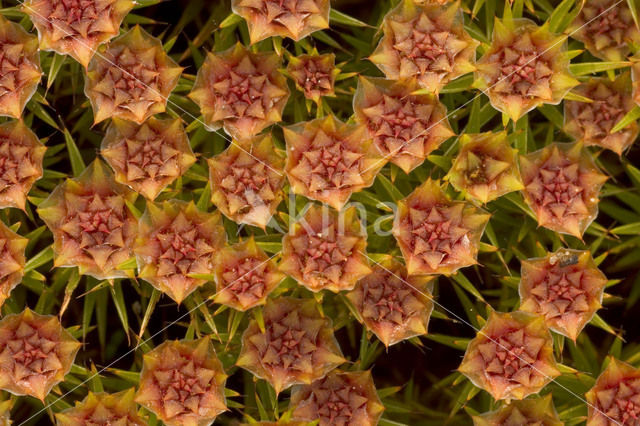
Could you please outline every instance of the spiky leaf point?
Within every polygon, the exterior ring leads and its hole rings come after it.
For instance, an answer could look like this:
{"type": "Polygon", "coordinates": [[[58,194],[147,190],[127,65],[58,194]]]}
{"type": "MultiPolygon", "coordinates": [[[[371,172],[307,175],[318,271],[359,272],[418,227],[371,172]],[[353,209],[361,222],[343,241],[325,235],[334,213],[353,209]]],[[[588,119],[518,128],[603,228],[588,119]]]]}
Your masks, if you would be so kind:
{"type": "Polygon", "coordinates": [[[284,167],[284,159],[275,148],[271,135],[267,134],[254,137],[244,141],[235,141],[222,153],[208,160],[211,189],[211,200],[225,216],[238,223],[244,223],[264,229],[283,198],[283,187],[285,182],[284,167]]]}
{"type": "Polygon", "coordinates": [[[216,354],[209,336],[194,340],[167,341],[144,355],[139,387],[134,401],[151,411],[168,426],[207,426],[213,423],[216,417],[227,409],[224,388],[227,376],[216,354]]]}
{"type": "Polygon", "coordinates": [[[315,381],[309,385],[300,385],[293,388],[291,398],[292,419],[310,422],[317,421],[320,426],[346,425],[373,426],[377,425],[384,409],[376,390],[374,382],[370,371],[362,371],[346,372],[335,370],[323,378],[315,381]]]}
{"type": "Polygon", "coordinates": [[[115,180],[120,183],[126,184],[149,200],[154,200],[164,188],[181,176],[197,161],[190,146],[188,137],[179,119],[160,120],[152,117],[141,125],[115,118],[107,130],[101,145],[101,154],[115,171],[115,180]]]}
{"type": "Polygon", "coordinates": [[[459,369],[474,385],[487,391],[494,399],[519,400],[538,392],[552,380],[560,374],[553,353],[553,340],[542,316],[520,311],[509,313],[501,313],[492,311],[486,324],[469,344],[459,369]]]}
{"type": "Polygon", "coordinates": [[[425,276],[408,276],[406,268],[390,256],[386,256],[373,267],[372,272],[358,281],[355,288],[346,295],[360,315],[365,326],[377,336],[386,347],[407,339],[427,333],[428,325],[433,306],[431,295],[433,284],[433,278],[425,276]]]}
{"type": "Polygon", "coordinates": [[[635,107],[632,94],[632,87],[629,73],[622,73],[613,81],[607,78],[601,78],[593,77],[574,89],[573,93],[590,99],[594,102],[564,101],[564,116],[565,120],[564,131],[572,137],[588,146],[597,146],[611,150],[621,155],[623,151],[633,144],[640,132],[638,124],[635,120],[622,130],[611,133],[612,128],[635,107]]]}
{"type": "Polygon", "coordinates": [[[293,192],[327,204],[340,211],[352,194],[372,185],[375,177],[386,161],[378,152],[365,127],[361,125],[345,124],[331,114],[326,117],[300,123],[283,128],[287,147],[287,159],[285,170],[293,192]]]}
{"type": "Polygon", "coordinates": [[[2,74],[0,81],[0,116],[8,116],[16,118],[20,118],[27,103],[35,93],[42,74],[38,46],[38,38],[25,31],[23,27],[0,16],[0,67],[2,74]]]}
{"type": "Polygon", "coordinates": [[[84,90],[91,103],[94,115],[94,123],[98,123],[108,118],[115,117],[141,124],[151,116],[165,111],[168,97],[177,84],[183,69],[164,51],[162,42],[137,25],[130,30],[112,41],[105,50],[91,60],[86,72],[84,90]]]}
{"type": "Polygon", "coordinates": [[[388,79],[396,80],[416,77],[420,85],[427,90],[436,94],[450,81],[474,70],[475,52],[479,43],[468,35],[463,26],[463,20],[459,1],[445,5],[429,2],[419,4],[413,0],[402,0],[398,6],[390,11],[384,18],[382,26],[384,35],[370,59],[385,75],[388,79]]]}
{"type": "Polygon", "coordinates": [[[454,134],[448,122],[446,107],[433,95],[414,95],[420,88],[415,79],[396,81],[381,78],[361,77],[353,99],[353,105],[356,122],[366,126],[378,149],[384,157],[408,173],[423,163],[427,156],[443,142],[454,134]]]}
{"type": "Polygon", "coordinates": [[[0,388],[16,395],[30,395],[43,401],[52,388],[63,380],[65,376],[70,370],[81,344],[64,329],[56,317],[48,315],[40,315],[27,308],[20,313],[7,315],[0,322],[0,388]]]}
{"type": "Polygon", "coordinates": [[[205,123],[211,131],[222,128],[235,139],[244,140],[256,135],[269,126],[282,120],[282,113],[290,94],[285,76],[280,73],[281,58],[273,52],[263,52],[255,53],[239,43],[222,52],[208,53],[203,65],[198,71],[197,77],[189,97],[199,105],[205,123]]]}
{"type": "Polygon", "coordinates": [[[294,81],[297,89],[303,93],[305,97],[318,103],[323,96],[331,97],[334,96],[334,87],[336,78],[340,71],[335,65],[335,53],[319,55],[318,54],[310,55],[300,55],[296,57],[292,56],[289,60],[287,67],[287,72],[294,81]]]}
{"type": "Polygon", "coordinates": [[[244,311],[265,303],[268,296],[286,276],[279,271],[274,260],[269,258],[265,252],[256,245],[255,241],[252,237],[246,240],[224,248],[216,253],[214,260],[214,275],[216,283],[216,293],[214,301],[240,311],[244,311]]]}
{"type": "Polygon", "coordinates": [[[632,90],[632,96],[634,101],[636,105],[640,105],[640,55],[636,55],[628,59],[631,61],[632,90]]]}
{"type": "Polygon", "coordinates": [[[233,12],[242,17],[247,21],[251,43],[256,43],[266,38],[274,36],[289,37],[297,42],[316,31],[329,28],[329,22],[330,0],[232,0],[231,4],[233,12]]]}
{"type": "Polygon", "coordinates": [[[325,206],[312,205],[303,217],[292,226],[288,234],[284,236],[280,270],[297,280],[300,284],[312,291],[329,290],[337,293],[343,290],[351,290],[359,279],[371,272],[365,253],[366,247],[366,233],[359,221],[355,206],[337,213],[325,206]]]}
{"type": "Polygon", "coordinates": [[[513,19],[506,17],[504,21],[496,19],[494,25],[492,44],[476,65],[475,86],[487,94],[493,107],[505,114],[515,122],[531,110],[543,104],[559,104],[570,89],[580,83],[569,73],[569,61],[566,51],[567,42],[564,35],[556,35],[550,32],[547,24],[540,27],[528,19],[513,19]]]}
{"type": "Polygon", "coordinates": [[[451,201],[442,190],[437,181],[429,179],[407,197],[399,202],[393,225],[393,233],[403,254],[409,275],[420,274],[453,274],[460,268],[476,264],[479,242],[490,215],[467,202],[451,201]]]}
{"type": "Polygon", "coordinates": [[[319,379],[345,361],[333,333],[332,320],[321,316],[313,299],[298,299],[283,297],[276,299],[269,299],[263,309],[264,331],[262,331],[256,320],[252,320],[242,336],[242,348],[237,362],[238,366],[269,382],[277,393],[295,384],[310,384],[315,380],[319,379]]]}
{"type": "Polygon", "coordinates": [[[98,46],[118,35],[120,26],[124,18],[136,3],[132,0],[92,0],[88,1],[34,0],[26,0],[22,6],[23,11],[28,14],[37,30],[40,41],[40,48],[44,50],[53,51],[63,55],[69,55],[86,68],[97,50],[98,46]]]}
{"type": "Polygon", "coordinates": [[[43,159],[47,148],[43,145],[35,134],[21,121],[10,121],[0,125],[0,208],[13,207],[25,210],[27,195],[35,182],[43,176],[43,159]]]}
{"type": "Polygon", "coordinates": [[[624,61],[629,54],[633,45],[640,44],[640,32],[636,25],[631,11],[626,1],[618,2],[614,0],[586,0],[579,13],[566,31],[572,37],[582,42],[591,54],[605,61],[624,61]]]}
{"type": "Polygon", "coordinates": [[[139,277],[147,281],[156,288],[166,294],[179,304],[197,288],[203,285],[207,280],[195,276],[213,274],[213,258],[216,251],[222,247],[226,241],[226,235],[219,213],[208,213],[199,211],[193,202],[173,200],[156,204],[149,202],[145,211],[139,222],[139,231],[133,249],[138,263],[139,277]]]}
{"type": "Polygon", "coordinates": [[[14,400],[8,399],[0,402],[0,426],[11,426],[12,422],[10,417],[11,415],[11,411],[13,404],[14,400]]]}
{"type": "Polygon", "coordinates": [[[589,153],[578,143],[563,144],[553,143],[542,149],[520,157],[521,174],[525,187],[523,194],[526,202],[536,215],[539,225],[555,231],[581,238],[585,230],[598,214],[599,192],[607,177],[600,172],[589,153]]]}
{"type": "Polygon", "coordinates": [[[493,411],[473,416],[474,426],[517,426],[528,425],[551,426],[564,426],[564,423],[560,419],[553,404],[552,396],[550,393],[542,397],[510,402],[493,411]]]}
{"type": "Polygon", "coordinates": [[[87,396],[82,402],[76,401],[75,406],[55,414],[57,426],[79,426],[102,425],[143,426],[148,423],[137,414],[137,408],[134,402],[135,388],[130,389],[111,394],[102,392],[97,393],[89,392],[87,396]]]}
{"type": "Polygon", "coordinates": [[[517,150],[513,149],[508,140],[506,130],[498,133],[489,132],[477,134],[466,134],[461,136],[459,140],[461,148],[446,178],[456,190],[463,192],[469,198],[484,203],[491,201],[507,193],[520,190],[524,188],[517,164],[517,150]]]}
{"type": "Polygon", "coordinates": [[[520,309],[544,316],[548,326],[553,330],[570,338],[575,341],[581,331],[601,306],[604,288],[607,282],[607,277],[597,268],[589,251],[561,249],[554,253],[549,253],[543,258],[530,259],[522,262],[521,282],[519,287],[520,299],[520,309]]]}
{"type": "Polygon", "coordinates": [[[38,206],[38,214],[54,235],[54,266],[59,267],[79,267],[79,273],[92,276],[99,280],[129,277],[132,272],[118,269],[119,265],[130,259],[133,255],[132,251],[133,241],[137,232],[137,220],[126,205],[127,202],[133,203],[138,195],[123,185],[116,183],[112,173],[101,160],[95,159],[78,178],[68,179],[57,186],[48,198],[38,206]]]}
{"type": "Polygon", "coordinates": [[[636,423],[639,416],[638,400],[640,396],[640,371],[632,366],[615,358],[609,357],[607,366],[597,379],[595,385],[584,395],[589,405],[588,411],[587,426],[593,426],[632,425],[636,423]]]}
{"type": "Polygon", "coordinates": [[[24,269],[26,260],[25,255],[25,249],[29,240],[22,237],[13,231],[2,222],[0,222],[0,307],[4,304],[5,300],[9,298],[11,292],[20,282],[24,274],[24,269]]]}

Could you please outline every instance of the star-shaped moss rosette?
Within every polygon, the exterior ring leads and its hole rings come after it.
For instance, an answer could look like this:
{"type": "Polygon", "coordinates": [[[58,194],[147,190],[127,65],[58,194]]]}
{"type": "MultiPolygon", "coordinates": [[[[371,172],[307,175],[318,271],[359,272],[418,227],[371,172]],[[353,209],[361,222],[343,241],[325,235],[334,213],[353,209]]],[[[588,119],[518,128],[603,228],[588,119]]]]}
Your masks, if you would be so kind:
{"type": "Polygon", "coordinates": [[[27,195],[34,184],[43,174],[43,160],[46,148],[32,131],[21,121],[10,121],[0,125],[0,208],[13,207],[24,210],[26,206],[27,195]]]}
{"type": "Polygon", "coordinates": [[[635,105],[632,94],[632,87],[629,73],[619,74],[613,82],[607,78],[593,77],[574,89],[572,93],[591,99],[593,102],[586,102],[565,100],[564,105],[564,131],[577,140],[588,146],[597,146],[612,150],[619,155],[634,143],[640,131],[636,120],[621,130],[611,134],[613,128],[635,105]]]}
{"type": "Polygon", "coordinates": [[[24,108],[35,92],[41,77],[40,58],[38,48],[38,38],[25,31],[23,27],[0,16],[0,116],[8,116],[20,119],[24,108]]]}
{"type": "Polygon", "coordinates": [[[168,426],[201,426],[210,425],[219,414],[227,410],[224,387],[227,376],[216,354],[209,336],[194,340],[166,341],[151,351],[144,355],[139,387],[134,401],[151,411],[168,426]]]}
{"type": "Polygon", "coordinates": [[[259,378],[264,379],[272,385],[277,393],[295,384],[310,384],[315,380],[319,379],[345,361],[333,333],[332,322],[329,318],[320,316],[315,299],[298,299],[284,297],[276,299],[269,299],[263,309],[264,331],[256,320],[252,320],[242,336],[242,346],[237,365],[249,371],[259,378]]]}
{"type": "Polygon", "coordinates": [[[330,0],[231,0],[232,11],[246,20],[248,25],[250,39],[252,44],[273,36],[289,37],[297,42],[316,31],[329,28],[329,22],[330,0]]]}
{"type": "Polygon", "coordinates": [[[96,159],[77,178],[69,179],[57,186],[48,198],[39,205],[37,212],[54,235],[54,267],[78,267],[80,273],[92,276],[99,280],[130,277],[132,273],[128,270],[120,270],[119,266],[133,257],[132,247],[137,231],[137,220],[126,205],[135,201],[137,194],[123,185],[116,183],[112,173],[102,161],[96,159]]]}
{"type": "Polygon", "coordinates": [[[425,158],[443,142],[454,134],[448,122],[446,108],[435,95],[413,94],[421,88],[415,79],[396,81],[381,78],[361,77],[353,101],[356,122],[366,126],[375,145],[385,158],[399,167],[407,174],[424,162],[425,158]]]}
{"type": "Polygon", "coordinates": [[[112,41],[104,51],[94,57],[89,64],[85,78],[85,94],[89,98],[94,114],[94,124],[109,118],[115,117],[141,124],[152,115],[165,112],[168,97],[177,84],[183,69],[167,55],[163,48],[162,42],[138,26],[136,26],[112,41]]]}
{"type": "Polygon", "coordinates": [[[269,126],[282,120],[282,113],[290,94],[285,76],[278,70],[282,65],[280,57],[273,52],[254,52],[238,43],[224,52],[213,53],[209,52],[197,75],[192,92],[188,95],[200,108],[204,121],[209,129],[214,130],[224,127],[225,131],[235,139],[244,140],[256,135],[269,126]]]}
{"type": "Polygon", "coordinates": [[[0,308],[4,303],[6,299],[8,299],[11,292],[21,281],[24,274],[24,268],[26,260],[25,255],[25,249],[29,240],[20,236],[0,221],[0,308]]]}
{"type": "Polygon", "coordinates": [[[561,421],[553,404],[552,395],[549,393],[543,397],[533,398],[517,401],[512,401],[508,404],[502,406],[496,410],[473,416],[474,426],[522,426],[526,425],[537,426],[564,426],[564,422],[561,421]]]}
{"type": "Polygon", "coordinates": [[[139,277],[149,282],[152,286],[166,294],[179,304],[190,294],[208,280],[204,276],[212,274],[214,269],[213,261],[214,253],[225,245],[226,237],[220,214],[199,211],[193,202],[170,200],[157,204],[148,202],[147,207],[139,222],[139,231],[133,248],[138,263],[139,277]]]}
{"type": "Polygon", "coordinates": [[[560,374],[553,353],[553,340],[542,316],[520,311],[505,313],[492,311],[486,324],[469,343],[462,362],[458,370],[466,376],[476,386],[485,390],[496,400],[520,400],[539,391],[547,384],[560,374]]]}
{"type": "Polygon", "coordinates": [[[287,160],[285,169],[292,191],[296,194],[328,204],[338,210],[342,208],[352,194],[372,185],[375,177],[386,161],[379,153],[364,126],[343,123],[332,115],[310,121],[299,123],[283,128],[287,147],[287,160]]]}
{"type": "Polygon", "coordinates": [[[477,264],[478,243],[491,216],[468,202],[450,200],[440,187],[437,181],[429,179],[416,189],[407,198],[399,200],[392,231],[402,252],[409,275],[422,274],[453,274],[460,268],[477,264]]]}
{"type": "Polygon", "coordinates": [[[296,280],[302,285],[314,292],[325,290],[336,292],[353,289],[358,280],[371,272],[365,253],[366,247],[366,234],[357,216],[356,207],[337,212],[327,207],[313,204],[302,218],[293,224],[289,232],[282,239],[282,258],[279,269],[296,280]]]}
{"type": "Polygon", "coordinates": [[[517,191],[524,188],[518,168],[517,157],[517,150],[512,148],[509,142],[507,132],[503,131],[496,133],[490,132],[475,134],[464,134],[459,138],[460,150],[446,178],[456,190],[463,192],[466,197],[484,204],[510,192],[517,191]]]}
{"type": "Polygon", "coordinates": [[[268,296],[277,286],[284,279],[285,275],[279,271],[276,264],[256,243],[252,237],[231,246],[227,246],[217,252],[214,259],[214,274],[216,285],[216,293],[214,301],[240,311],[244,311],[265,303],[268,296]]]}
{"type": "Polygon", "coordinates": [[[43,401],[52,388],[61,381],[70,370],[81,344],[62,327],[57,317],[48,315],[40,315],[27,308],[20,313],[6,315],[0,322],[0,389],[4,390],[16,395],[30,395],[43,401]]]}
{"type": "Polygon", "coordinates": [[[181,176],[196,162],[196,158],[190,146],[188,137],[179,119],[171,119],[161,120],[151,117],[141,125],[116,118],[112,122],[107,131],[101,145],[101,154],[115,171],[115,181],[127,185],[150,200],[154,200],[164,188],[181,176]]]}
{"type": "Polygon", "coordinates": [[[211,202],[226,216],[235,222],[247,224],[264,229],[276,210],[283,197],[283,187],[285,182],[284,167],[284,158],[276,151],[271,135],[267,134],[258,136],[242,141],[235,141],[222,153],[208,160],[211,189],[211,202]]]}
{"type": "Polygon", "coordinates": [[[640,418],[640,371],[629,364],[614,358],[610,356],[607,366],[597,379],[595,384],[585,395],[588,405],[588,411],[587,426],[637,425],[640,418]]]}
{"type": "Polygon", "coordinates": [[[385,75],[388,79],[397,80],[417,77],[419,84],[429,92],[436,94],[450,81],[464,74],[474,71],[475,52],[479,43],[464,30],[460,2],[458,1],[445,5],[428,2],[420,4],[413,0],[402,0],[399,5],[385,16],[382,26],[384,35],[370,59],[385,75]]]}
{"type": "Polygon", "coordinates": [[[135,1],[131,0],[26,0],[22,6],[23,11],[28,14],[37,30],[42,50],[54,51],[62,55],[69,55],[86,68],[96,52],[98,46],[118,35],[120,26],[124,18],[135,5],[135,1]]]}
{"type": "Polygon", "coordinates": [[[590,155],[580,143],[553,143],[537,151],[520,157],[520,170],[525,187],[523,194],[526,202],[536,215],[539,225],[557,232],[568,234],[580,238],[586,229],[598,214],[599,192],[607,177],[600,172],[590,155]]]}
{"type": "Polygon", "coordinates": [[[566,53],[567,47],[566,36],[553,34],[549,29],[549,23],[539,26],[527,19],[506,19],[502,20],[496,19],[494,25],[492,44],[482,57],[477,61],[474,86],[487,94],[492,106],[503,113],[515,122],[529,111],[543,104],[559,104],[568,91],[580,83],[569,72],[569,59],[566,53]]]}
{"type": "Polygon", "coordinates": [[[433,307],[431,296],[433,280],[430,276],[408,276],[406,268],[390,256],[386,256],[377,261],[371,273],[359,280],[355,288],[346,295],[358,313],[367,329],[371,331],[388,347],[401,341],[427,333],[429,320],[433,307]]]}
{"type": "Polygon", "coordinates": [[[287,67],[287,73],[293,80],[297,89],[303,93],[306,98],[318,103],[322,97],[327,96],[329,97],[334,96],[334,88],[336,77],[340,74],[340,70],[335,66],[335,54],[308,54],[290,57],[287,67]]]}
{"type": "Polygon", "coordinates": [[[57,426],[92,426],[97,425],[142,426],[148,425],[147,421],[140,417],[137,413],[137,408],[134,402],[135,391],[134,387],[130,389],[111,394],[102,392],[94,393],[90,391],[85,399],[81,402],[77,401],[74,407],[65,410],[55,414],[57,426]]]}
{"type": "Polygon", "coordinates": [[[614,0],[586,0],[579,13],[566,31],[572,37],[582,42],[592,55],[605,61],[624,61],[631,51],[631,45],[640,44],[640,32],[636,26],[632,13],[626,1],[618,2],[614,0]]]}
{"type": "Polygon", "coordinates": [[[300,385],[293,388],[291,397],[292,419],[310,422],[317,421],[319,426],[373,426],[377,425],[384,409],[375,387],[370,371],[361,371],[347,372],[335,370],[323,378],[315,381],[309,385],[300,385]]]}
{"type": "Polygon", "coordinates": [[[583,251],[567,249],[561,249],[553,253],[548,253],[545,257],[526,260],[522,262],[521,282],[519,287],[520,297],[520,310],[527,311],[544,316],[549,328],[575,341],[581,331],[601,306],[604,288],[607,282],[607,278],[597,267],[589,251],[583,251]]]}

